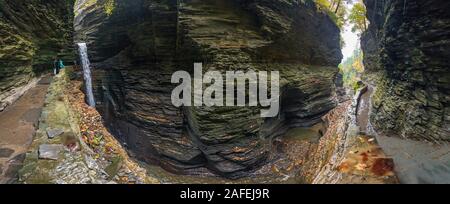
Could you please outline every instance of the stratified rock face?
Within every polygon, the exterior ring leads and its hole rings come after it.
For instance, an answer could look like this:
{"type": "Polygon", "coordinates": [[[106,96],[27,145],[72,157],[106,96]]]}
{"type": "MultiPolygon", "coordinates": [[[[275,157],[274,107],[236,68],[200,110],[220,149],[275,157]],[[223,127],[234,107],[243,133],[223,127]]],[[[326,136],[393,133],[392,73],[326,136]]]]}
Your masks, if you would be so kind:
{"type": "Polygon", "coordinates": [[[262,1],[224,0],[173,0],[161,1],[139,0],[131,1],[115,0],[113,12],[105,12],[105,5],[110,1],[102,1],[89,5],[84,2],[79,2],[75,26],[77,34],[76,40],[87,42],[91,60],[94,64],[95,93],[99,109],[118,137],[122,139],[139,159],[158,163],[169,170],[186,173],[195,173],[205,167],[224,176],[235,177],[252,170],[263,164],[269,154],[272,139],[292,127],[307,126],[318,122],[320,117],[336,106],[334,83],[338,64],[342,58],[339,42],[339,30],[327,15],[318,13],[314,5],[293,1],[269,0],[262,1]],[[203,62],[203,71],[216,70],[257,70],[280,71],[282,91],[281,116],[265,120],[260,117],[260,110],[256,107],[193,107],[177,108],[172,105],[170,97],[175,84],[170,83],[171,75],[178,70],[192,71],[194,62],[203,62]]]}
{"type": "Polygon", "coordinates": [[[7,105],[1,101],[13,94],[13,89],[25,85],[35,76],[43,72],[52,70],[54,58],[58,56],[67,61],[73,61],[72,37],[73,29],[72,23],[73,19],[73,0],[50,0],[46,1],[40,0],[0,0],[0,111],[7,105]]]}
{"type": "Polygon", "coordinates": [[[368,10],[367,15],[371,23],[368,31],[363,35],[362,45],[365,55],[365,66],[368,71],[378,72],[380,79],[377,83],[377,90],[374,96],[373,122],[379,129],[391,134],[420,140],[441,141],[450,141],[450,70],[449,66],[450,46],[450,1],[434,0],[397,1],[391,0],[382,1],[372,0],[364,0],[368,10]]]}

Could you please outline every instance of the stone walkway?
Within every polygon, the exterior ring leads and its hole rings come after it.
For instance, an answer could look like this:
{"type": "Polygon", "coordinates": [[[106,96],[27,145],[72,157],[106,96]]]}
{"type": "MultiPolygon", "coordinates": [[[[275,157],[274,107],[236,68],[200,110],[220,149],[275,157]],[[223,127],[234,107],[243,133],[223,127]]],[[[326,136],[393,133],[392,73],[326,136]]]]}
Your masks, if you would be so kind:
{"type": "Polygon", "coordinates": [[[400,183],[409,184],[450,184],[450,144],[435,144],[425,141],[416,141],[395,137],[390,137],[376,133],[369,121],[371,101],[371,97],[374,91],[373,87],[369,86],[368,90],[361,98],[360,107],[358,113],[358,123],[361,127],[362,131],[375,135],[378,142],[387,156],[392,157],[394,160],[396,174],[400,181],[400,183]]]}
{"type": "Polygon", "coordinates": [[[377,136],[377,140],[382,147],[386,154],[394,158],[395,167],[396,165],[395,171],[401,183],[410,184],[450,184],[450,144],[434,144],[424,141],[414,141],[395,137],[377,136]]]}
{"type": "Polygon", "coordinates": [[[370,112],[371,101],[371,97],[373,93],[373,87],[369,86],[368,85],[367,90],[360,98],[359,105],[357,109],[357,124],[360,128],[360,131],[366,133],[367,133],[368,129],[369,118],[370,112]]]}
{"type": "Polygon", "coordinates": [[[33,139],[44,102],[48,87],[53,77],[47,76],[42,78],[37,85],[29,90],[18,100],[14,104],[10,105],[7,109],[0,113],[0,183],[10,183],[15,181],[18,171],[21,167],[27,150],[31,144],[33,139]]]}
{"type": "Polygon", "coordinates": [[[26,184],[114,184],[118,183],[131,184],[151,183],[146,177],[146,173],[145,169],[130,165],[125,151],[119,154],[118,143],[113,147],[110,142],[106,141],[107,135],[103,134],[96,142],[98,148],[94,149],[85,141],[83,136],[89,133],[96,135],[100,135],[99,131],[103,124],[99,115],[97,119],[88,113],[99,113],[87,105],[84,100],[84,93],[81,91],[82,81],[69,81],[72,69],[68,67],[62,71],[58,76],[54,77],[52,83],[48,88],[44,104],[40,115],[38,128],[30,146],[25,154],[23,164],[18,173],[19,178],[17,183],[26,184]],[[81,109],[78,107],[86,107],[81,109]],[[81,120],[85,121],[81,124],[81,120]]]}

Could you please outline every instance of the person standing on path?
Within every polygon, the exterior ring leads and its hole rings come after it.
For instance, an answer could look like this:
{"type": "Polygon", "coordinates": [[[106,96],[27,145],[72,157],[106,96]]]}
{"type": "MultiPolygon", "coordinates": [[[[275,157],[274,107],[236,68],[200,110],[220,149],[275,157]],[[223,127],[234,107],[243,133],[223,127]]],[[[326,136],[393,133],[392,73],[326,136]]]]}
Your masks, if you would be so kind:
{"type": "Polygon", "coordinates": [[[56,63],[56,74],[59,74],[60,70],[64,68],[64,66],[65,68],[64,63],[62,59],[59,59],[56,63]]]}
{"type": "Polygon", "coordinates": [[[59,64],[58,66],[58,61],[56,57],[53,62],[53,73],[55,77],[57,75],[59,71],[58,72],[58,68],[59,64]]]}

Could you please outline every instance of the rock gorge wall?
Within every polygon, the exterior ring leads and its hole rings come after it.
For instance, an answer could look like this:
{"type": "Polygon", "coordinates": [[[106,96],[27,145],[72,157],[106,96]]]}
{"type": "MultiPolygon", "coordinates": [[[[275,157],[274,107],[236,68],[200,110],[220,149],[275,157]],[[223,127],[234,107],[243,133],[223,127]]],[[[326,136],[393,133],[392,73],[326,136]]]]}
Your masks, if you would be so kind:
{"type": "Polygon", "coordinates": [[[439,0],[407,0],[403,1],[387,0],[380,1],[376,0],[364,0],[368,11],[367,16],[371,23],[368,30],[363,36],[362,45],[365,55],[364,63],[367,71],[378,74],[377,89],[373,99],[373,111],[372,120],[375,126],[389,135],[393,135],[420,140],[438,141],[450,141],[450,74],[449,66],[450,46],[450,2],[439,0]]]}
{"type": "Polygon", "coordinates": [[[226,177],[237,177],[262,165],[270,153],[272,139],[283,134],[288,129],[294,127],[309,126],[320,121],[322,116],[337,105],[334,82],[338,71],[337,66],[342,57],[340,50],[339,30],[326,14],[320,13],[310,1],[265,0],[261,1],[225,0],[158,0],[138,0],[132,1],[114,0],[111,8],[111,0],[85,1],[79,0],[77,4],[75,21],[76,41],[84,41],[88,43],[89,54],[94,66],[95,95],[98,102],[98,108],[113,131],[140,160],[159,164],[168,170],[181,173],[202,173],[205,168],[226,177]],[[193,62],[203,62],[203,71],[214,70],[279,70],[281,75],[282,97],[281,112],[279,117],[263,120],[257,107],[188,107],[180,109],[173,106],[170,99],[171,92],[175,85],[170,83],[171,75],[179,70],[193,71],[193,62]]]}
{"type": "Polygon", "coordinates": [[[66,61],[73,61],[74,52],[72,44],[73,40],[73,0],[66,0],[62,1],[58,0],[0,0],[0,111],[4,109],[8,104],[6,104],[7,98],[16,93],[18,88],[26,85],[35,77],[43,72],[52,70],[54,58],[59,56],[66,61]]]}

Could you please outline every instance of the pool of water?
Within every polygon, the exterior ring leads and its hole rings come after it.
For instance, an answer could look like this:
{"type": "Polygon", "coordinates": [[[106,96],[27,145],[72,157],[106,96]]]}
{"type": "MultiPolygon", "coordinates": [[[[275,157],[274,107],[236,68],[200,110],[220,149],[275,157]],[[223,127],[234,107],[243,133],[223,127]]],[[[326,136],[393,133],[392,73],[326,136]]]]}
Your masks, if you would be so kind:
{"type": "Polygon", "coordinates": [[[304,140],[309,141],[315,143],[319,142],[320,139],[325,128],[324,124],[323,123],[319,123],[315,125],[314,126],[305,128],[303,127],[295,128],[288,131],[284,137],[287,140],[304,140]]]}
{"type": "MultiPolygon", "coordinates": [[[[279,143],[285,151],[279,151],[280,148],[274,145],[271,157],[270,155],[268,163],[261,168],[251,173],[247,176],[239,179],[229,179],[209,174],[200,176],[194,175],[180,175],[171,173],[156,165],[143,164],[147,169],[149,176],[156,178],[162,183],[171,184],[298,184],[305,183],[304,179],[300,176],[301,166],[293,165],[298,161],[292,156],[296,157],[295,152],[302,152],[301,149],[308,150],[312,146],[317,144],[324,130],[325,126],[322,122],[311,127],[305,128],[295,128],[288,131],[283,137],[277,138],[277,143],[279,143]],[[301,150],[299,151],[293,151],[293,149],[301,150]]],[[[299,153],[298,159],[305,159],[308,155],[299,153]]]]}

